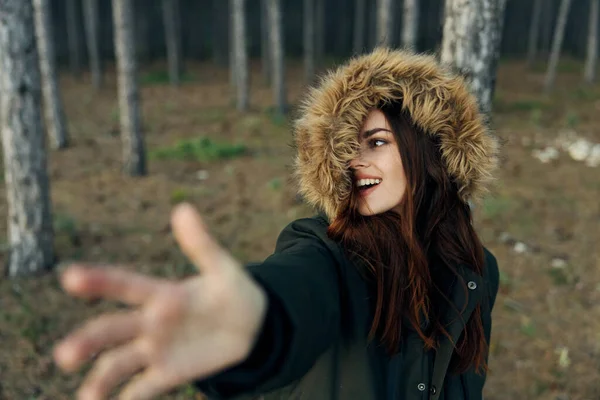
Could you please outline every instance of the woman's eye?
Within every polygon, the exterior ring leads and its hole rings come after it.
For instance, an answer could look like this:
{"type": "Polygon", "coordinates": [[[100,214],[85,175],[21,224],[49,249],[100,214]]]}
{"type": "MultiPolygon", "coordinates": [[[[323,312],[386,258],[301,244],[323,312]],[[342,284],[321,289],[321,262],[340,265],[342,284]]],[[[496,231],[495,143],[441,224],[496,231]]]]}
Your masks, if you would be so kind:
{"type": "Polygon", "coordinates": [[[388,143],[384,140],[380,139],[374,139],[372,140],[371,141],[371,147],[379,147],[384,145],[388,143]]]}

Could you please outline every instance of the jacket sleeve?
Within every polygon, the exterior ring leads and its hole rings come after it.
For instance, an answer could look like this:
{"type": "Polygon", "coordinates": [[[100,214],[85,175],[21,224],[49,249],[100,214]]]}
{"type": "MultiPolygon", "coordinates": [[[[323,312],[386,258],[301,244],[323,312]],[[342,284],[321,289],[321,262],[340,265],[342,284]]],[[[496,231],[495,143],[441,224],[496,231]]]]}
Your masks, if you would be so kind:
{"type": "Polygon", "coordinates": [[[339,333],[341,311],[338,266],[336,259],[313,231],[310,219],[294,221],[282,231],[277,241],[275,252],[262,263],[249,266],[248,271],[267,293],[269,300],[268,312],[257,342],[249,358],[242,363],[205,380],[197,382],[195,386],[211,398],[228,398],[243,394],[253,395],[267,392],[285,386],[302,377],[333,342],[339,333]]]}

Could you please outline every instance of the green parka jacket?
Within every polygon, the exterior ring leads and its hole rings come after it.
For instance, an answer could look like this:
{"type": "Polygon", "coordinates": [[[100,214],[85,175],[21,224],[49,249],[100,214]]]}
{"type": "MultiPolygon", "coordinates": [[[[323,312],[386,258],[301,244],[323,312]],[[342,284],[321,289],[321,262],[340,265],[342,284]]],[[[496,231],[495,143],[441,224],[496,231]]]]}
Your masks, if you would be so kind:
{"type": "MultiPolygon", "coordinates": [[[[460,277],[442,275],[455,308],[448,309],[444,319],[453,340],[442,337],[437,351],[425,351],[422,340],[408,324],[404,324],[402,345],[397,355],[390,357],[376,341],[367,342],[367,334],[371,325],[374,293],[360,273],[360,267],[351,263],[339,244],[329,239],[326,233],[329,221],[333,221],[346,204],[355,183],[348,164],[360,154],[359,132],[368,113],[383,103],[398,102],[421,132],[437,138],[442,161],[448,175],[455,183],[460,197],[465,203],[474,201],[484,193],[498,163],[498,142],[489,132],[476,100],[461,77],[439,64],[434,57],[400,50],[377,49],[371,53],[357,57],[324,76],[302,101],[294,128],[296,155],[294,163],[299,192],[320,214],[312,218],[296,220],[284,229],[278,239],[275,252],[263,262],[247,267],[269,295],[269,308],[263,329],[253,352],[245,362],[196,384],[199,388],[213,398],[253,398],[263,394],[265,399],[346,400],[481,400],[485,377],[470,371],[458,376],[445,374],[454,348],[473,310],[481,303],[484,331],[489,344],[491,329],[491,312],[498,288],[498,269],[494,256],[485,249],[484,273],[479,276],[470,266],[456,265],[460,277]]],[[[430,273],[444,273],[444,267],[430,273]]]]}
{"type": "MultiPolygon", "coordinates": [[[[424,343],[414,330],[406,329],[400,352],[391,359],[376,341],[369,343],[367,337],[373,316],[371,299],[373,295],[357,267],[350,262],[339,245],[326,236],[328,221],[322,216],[295,220],[283,230],[278,239],[274,253],[263,262],[247,266],[250,272],[267,291],[271,300],[281,307],[274,317],[288,319],[287,338],[276,337],[281,332],[273,332],[260,351],[270,350],[272,354],[254,354],[263,363],[254,371],[252,365],[241,365],[202,382],[197,385],[211,398],[255,399],[260,394],[264,394],[264,400],[287,399],[330,400],[481,400],[485,377],[469,371],[461,375],[446,375],[449,360],[454,350],[451,342],[444,337],[437,351],[424,352],[424,343]],[[282,339],[287,341],[284,351],[281,346],[282,339]]],[[[496,258],[486,249],[484,276],[477,275],[472,269],[459,266],[458,270],[463,279],[449,282],[451,299],[461,314],[448,310],[445,320],[451,323],[447,329],[456,343],[469,317],[478,304],[482,304],[484,332],[489,344],[491,330],[491,312],[498,289],[499,276],[496,258]]]]}

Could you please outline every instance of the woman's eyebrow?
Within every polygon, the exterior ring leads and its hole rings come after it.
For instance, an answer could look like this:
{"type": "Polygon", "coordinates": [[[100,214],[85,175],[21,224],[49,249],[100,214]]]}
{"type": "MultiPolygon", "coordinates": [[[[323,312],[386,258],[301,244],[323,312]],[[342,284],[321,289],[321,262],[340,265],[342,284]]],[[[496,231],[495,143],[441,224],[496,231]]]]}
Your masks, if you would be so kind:
{"type": "Polygon", "coordinates": [[[385,128],[375,128],[366,131],[362,133],[362,138],[365,139],[366,139],[378,132],[383,131],[390,133],[394,133],[390,130],[385,128]]]}

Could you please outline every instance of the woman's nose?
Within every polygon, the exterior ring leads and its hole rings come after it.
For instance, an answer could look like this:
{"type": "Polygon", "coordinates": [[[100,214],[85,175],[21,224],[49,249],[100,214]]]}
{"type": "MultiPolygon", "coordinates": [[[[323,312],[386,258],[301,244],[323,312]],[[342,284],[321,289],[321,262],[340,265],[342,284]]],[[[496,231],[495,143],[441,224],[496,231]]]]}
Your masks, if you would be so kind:
{"type": "Polygon", "coordinates": [[[361,157],[357,157],[350,162],[350,168],[352,169],[356,169],[363,168],[367,166],[367,162],[361,157]]]}

